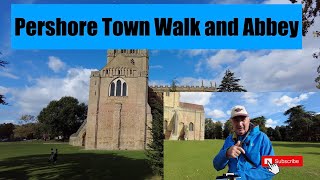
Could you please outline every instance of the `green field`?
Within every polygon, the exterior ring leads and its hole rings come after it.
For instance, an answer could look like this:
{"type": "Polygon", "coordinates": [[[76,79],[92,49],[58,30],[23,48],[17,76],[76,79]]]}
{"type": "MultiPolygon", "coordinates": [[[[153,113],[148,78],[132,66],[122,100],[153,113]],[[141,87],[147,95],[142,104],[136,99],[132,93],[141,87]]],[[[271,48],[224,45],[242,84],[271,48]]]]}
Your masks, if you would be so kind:
{"type": "MultiPolygon", "coordinates": [[[[218,172],[213,168],[212,161],[214,157],[218,152],[222,146],[224,141],[222,140],[207,140],[203,141],[165,141],[164,146],[165,151],[164,154],[164,178],[167,179],[215,179],[215,177],[221,175],[227,171],[227,168],[218,172]]],[[[274,179],[292,180],[295,179],[318,179],[320,176],[320,143],[309,143],[287,142],[272,142],[274,149],[276,155],[303,155],[304,167],[280,167],[280,172],[276,175],[274,179]]]]}
{"type": "Polygon", "coordinates": [[[21,180],[28,179],[159,179],[159,177],[154,176],[147,162],[143,151],[92,151],[84,150],[79,147],[74,147],[65,143],[59,144],[45,144],[42,142],[25,142],[9,143],[0,143],[0,179],[17,179],[21,180]],[[58,148],[58,162],[55,164],[49,164],[48,159],[52,148],[58,148]]]}

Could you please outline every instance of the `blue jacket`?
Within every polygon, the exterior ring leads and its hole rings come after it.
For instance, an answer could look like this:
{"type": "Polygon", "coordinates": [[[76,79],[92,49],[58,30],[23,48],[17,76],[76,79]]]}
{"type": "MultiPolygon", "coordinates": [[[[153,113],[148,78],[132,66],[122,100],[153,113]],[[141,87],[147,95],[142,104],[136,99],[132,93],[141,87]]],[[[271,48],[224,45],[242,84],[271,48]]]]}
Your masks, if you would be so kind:
{"type": "Polygon", "coordinates": [[[247,157],[254,165],[248,162],[242,154],[236,158],[232,158],[228,159],[226,156],[226,151],[232,146],[239,140],[242,141],[244,137],[238,137],[234,134],[229,135],[226,139],[224,144],[222,148],[216,156],[213,161],[214,168],[218,171],[223,170],[227,164],[229,168],[228,172],[237,174],[237,175],[241,176],[241,180],[248,179],[270,180],[275,175],[266,168],[261,166],[261,160],[262,156],[267,155],[274,155],[274,151],[271,142],[265,133],[264,133],[259,130],[259,125],[251,129],[249,134],[242,144],[242,148],[243,148],[247,157]]]}

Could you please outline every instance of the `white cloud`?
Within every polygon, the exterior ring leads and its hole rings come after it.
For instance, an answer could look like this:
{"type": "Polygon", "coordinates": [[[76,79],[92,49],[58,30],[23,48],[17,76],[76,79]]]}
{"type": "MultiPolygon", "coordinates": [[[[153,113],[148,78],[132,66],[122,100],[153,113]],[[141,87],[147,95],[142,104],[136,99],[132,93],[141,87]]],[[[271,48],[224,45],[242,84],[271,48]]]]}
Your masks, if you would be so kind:
{"type": "Polygon", "coordinates": [[[158,50],[152,50],[151,49],[150,54],[155,55],[157,55],[161,52],[158,50]]]}
{"type": "Polygon", "coordinates": [[[315,94],[312,92],[308,93],[305,93],[301,94],[297,97],[293,97],[293,98],[286,95],[283,96],[279,98],[273,100],[273,103],[277,105],[278,106],[287,105],[288,107],[292,107],[297,106],[299,102],[303,101],[308,99],[310,95],[315,94]]]}
{"type": "Polygon", "coordinates": [[[162,69],[164,67],[160,65],[153,65],[155,66],[150,66],[150,69],[162,69]]]}
{"type": "Polygon", "coordinates": [[[207,92],[181,92],[180,95],[180,101],[183,102],[189,103],[202,105],[205,106],[210,103],[210,98],[213,97],[213,93],[207,92]]]}
{"type": "Polygon", "coordinates": [[[9,88],[8,88],[1,86],[0,87],[0,94],[4,95],[9,92],[9,88]]]}
{"type": "Polygon", "coordinates": [[[248,92],[244,92],[242,98],[247,102],[245,103],[253,104],[257,104],[258,99],[258,95],[256,93],[248,92]]]}
{"type": "Polygon", "coordinates": [[[230,117],[231,113],[231,110],[228,110],[227,112],[227,116],[228,114],[230,117]]]}
{"type": "Polygon", "coordinates": [[[148,83],[149,86],[167,86],[165,85],[169,86],[170,84],[164,80],[150,80],[148,83]]]}
{"type": "Polygon", "coordinates": [[[15,75],[10,72],[9,73],[9,69],[4,69],[0,68],[2,69],[0,72],[0,76],[9,78],[14,79],[19,79],[19,77],[15,75]]]}
{"type": "Polygon", "coordinates": [[[207,64],[212,68],[215,69],[221,68],[222,66],[222,65],[235,63],[241,56],[241,54],[236,52],[236,50],[221,50],[223,51],[218,51],[215,55],[211,56],[210,57],[206,59],[207,64]]]}
{"type": "Polygon", "coordinates": [[[21,89],[12,90],[12,93],[14,100],[20,108],[22,114],[30,114],[37,115],[43,107],[44,108],[51,100],[57,100],[64,96],[71,96],[77,98],[81,102],[87,103],[88,98],[90,74],[94,69],[72,68],[68,70],[66,77],[60,78],[51,78],[43,77],[36,79],[35,85],[21,89]]]}
{"type": "Polygon", "coordinates": [[[305,49],[303,50],[275,50],[267,54],[260,56],[251,55],[250,53],[247,54],[244,61],[234,69],[235,73],[241,79],[240,84],[244,86],[247,90],[252,92],[257,91],[273,91],[277,90],[284,91],[312,91],[316,90],[314,79],[317,77],[316,67],[319,65],[316,59],[312,58],[312,54],[316,49],[305,49]]]}
{"type": "Polygon", "coordinates": [[[191,77],[184,77],[180,78],[177,78],[177,85],[182,86],[200,86],[198,87],[202,86],[202,81],[203,83],[203,85],[207,87],[215,86],[215,82],[212,82],[214,81],[208,79],[204,79],[198,78],[198,79],[191,77]]]}
{"type": "Polygon", "coordinates": [[[279,125],[278,123],[280,122],[276,120],[273,120],[269,118],[269,119],[266,120],[266,125],[264,126],[269,127],[275,128],[278,124],[279,125]]]}
{"type": "Polygon", "coordinates": [[[1,120],[1,124],[5,123],[8,124],[8,123],[17,124],[17,120],[1,120]]]}
{"type": "Polygon", "coordinates": [[[61,61],[61,59],[57,57],[53,56],[49,56],[49,59],[48,64],[49,68],[55,72],[58,72],[64,68],[65,68],[65,63],[61,61]]]}
{"type": "Polygon", "coordinates": [[[227,115],[221,110],[215,109],[206,113],[211,117],[215,119],[218,119],[227,117],[227,115]]]}
{"type": "Polygon", "coordinates": [[[179,56],[185,56],[185,55],[190,57],[201,56],[205,56],[212,53],[216,52],[219,50],[211,49],[192,49],[190,50],[181,50],[178,52],[179,56]]]}

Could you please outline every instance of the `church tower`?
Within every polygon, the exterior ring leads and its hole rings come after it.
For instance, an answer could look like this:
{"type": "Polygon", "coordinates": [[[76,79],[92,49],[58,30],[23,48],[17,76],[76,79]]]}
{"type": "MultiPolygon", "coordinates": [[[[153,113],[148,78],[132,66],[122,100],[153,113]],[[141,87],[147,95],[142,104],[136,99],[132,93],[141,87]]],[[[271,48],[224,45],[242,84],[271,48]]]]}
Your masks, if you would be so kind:
{"type": "Polygon", "coordinates": [[[150,107],[148,103],[148,82],[149,58],[147,50],[128,49],[108,50],[107,55],[107,65],[99,71],[95,71],[91,73],[89,94],[88,113],[86,126],[85,149],[92,149],[125,150],[140,150],[146,148],[146,144],[148,140],[148,133],[146,124],[151,124],[152,119],[150,107]]]}

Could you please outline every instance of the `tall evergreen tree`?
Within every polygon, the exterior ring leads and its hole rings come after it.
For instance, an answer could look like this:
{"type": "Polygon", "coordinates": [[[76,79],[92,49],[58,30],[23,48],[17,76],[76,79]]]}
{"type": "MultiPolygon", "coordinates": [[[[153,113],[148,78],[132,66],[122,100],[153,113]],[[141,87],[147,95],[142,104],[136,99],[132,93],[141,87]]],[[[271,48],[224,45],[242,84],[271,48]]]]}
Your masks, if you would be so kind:
{"type": "Polygon", "coordinates": [[[265,125],[266,125],[266,118],[263,116],[259,116],[261,117],[258,117],[251,119],[251,122],[254,124],[259,126],[260,131],[265,132],[263,133],[267,133],[267,129],[265,125]]]}
{"type": "Polygon", "coordinates": [[[154,173],[162,177],[163,180],[163,143],[164,139],[163,126],[163,99],[156,93],[150,88],[149,87],[148,98],[148,102],[151,108],[152,118],[152,127],[148,126],[148,130],[151,132],[151,136],[152,138],[147,145],[147,147],[145,151],[146,156],[148,157],[148,161],[154,173]]]}
{"type": "Polygon", "coordinates": [[[247,92],[247,90],[245,90],[243,86],[242,86],[237,83],[241,80],[235,77],[234,78],[234,73],[232,72],[228,69],[227,71],[226,69],[225,75],[222,80],[221,83],[217,89],[218,89],[218,92],[247,92]]]}
{"type": "Polygon", "coordinates": [[[306,141],[310,140],[311,134],[310,128],[311,128],[313,114],[314,113],[305,111],[305,109],[303,105],[300,105],[293,107],[284,112],[284,115],[289,116],[287,121],[284,122],[287,123],[291,130],[289,133],[290,136],[296,141],[306,141]]]}

